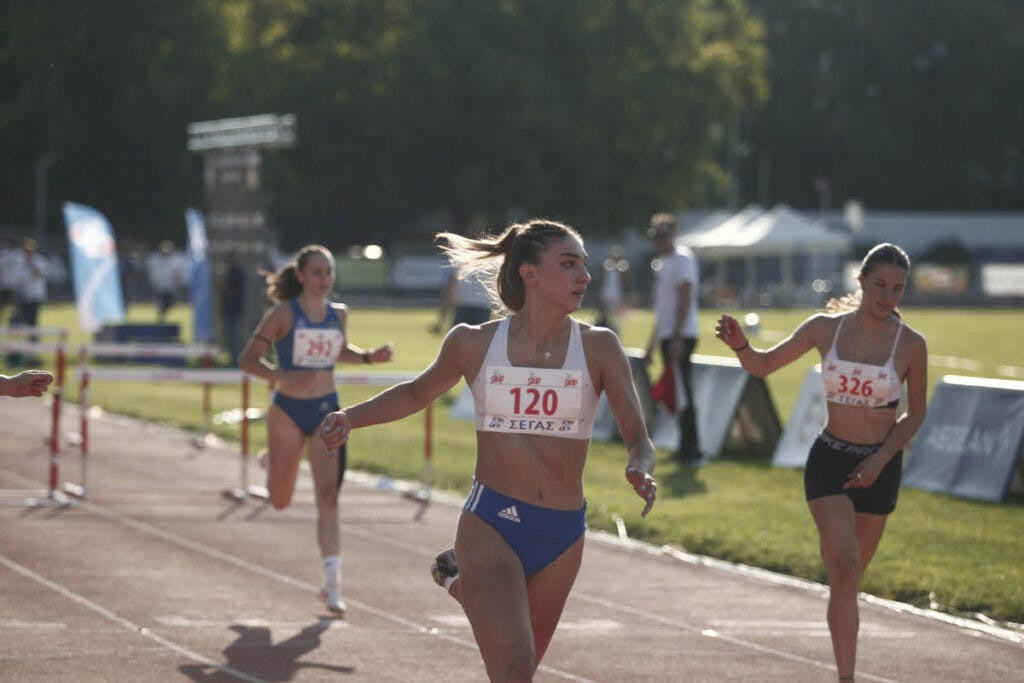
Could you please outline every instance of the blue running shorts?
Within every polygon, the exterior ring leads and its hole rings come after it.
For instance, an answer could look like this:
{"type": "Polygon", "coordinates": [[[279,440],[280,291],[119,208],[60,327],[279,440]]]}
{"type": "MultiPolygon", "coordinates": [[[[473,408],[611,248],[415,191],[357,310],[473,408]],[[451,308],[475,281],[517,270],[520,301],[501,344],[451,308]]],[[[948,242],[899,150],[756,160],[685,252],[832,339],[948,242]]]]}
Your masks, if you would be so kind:
{"type": "Polygon", "coordinates": [[[539,572],[559,557],[586,532],[586,503],[578,510],[559,510],[532,505],[501,494],[474,480],[470,494],[463,507],[487,523],[501,535],[517,555],[527,577],[539,572]]]}
{"type": "Polygon", "coordinates": [[[287,396],[275,391],[272,395],[272,403],[282,409],[300,429],[307,436],[311,436],[317,429],[327,414],[339,409],[338,396],[337,391],[320,397],[304,399],[287,396]]]}

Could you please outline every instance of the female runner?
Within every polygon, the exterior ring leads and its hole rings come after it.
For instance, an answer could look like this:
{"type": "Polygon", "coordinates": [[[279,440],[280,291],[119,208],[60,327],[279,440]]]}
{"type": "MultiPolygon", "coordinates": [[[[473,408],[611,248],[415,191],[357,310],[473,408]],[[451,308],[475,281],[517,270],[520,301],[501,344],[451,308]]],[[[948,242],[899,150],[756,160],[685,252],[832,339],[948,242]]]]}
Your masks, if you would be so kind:
{"type": "Polygon", "coordinates": [[[270,502],[279,511],[291,503],[304,449],[313,475],[317,513],[316,533],[324,571],[324,584],[320,595],[329,611],[343,614],[346,606],[340,596],[341,563],[338,514],[338,498],[345,468],[345,452],[341,450],[337,458],[325,454],[320,444],[311,438],[324,416],[339,406],[333,378],[335,362],[368,363],[389,361],[393,353],[390,343],[368,351],[355,346],[346,339],[348,306],[328,300],[334,283],[335,261],[330,251],[320,245],[309,245],[300,250],[293,261],[267,278],[269,298],[276,303],[263,317],[242,352],[239,365],[245,372],[265,379],[276,387],[267,413],[268,449],[264,461],[268,471],[267,479],[270,502]],[[276,348],[276,366],[263,358],[272,344],[276,348]]]}
{"type": "Polygon", "coordinates": [[[811,448],[805,468],[805,495],[819,535],[819,544],[830,587],[827,617],[840,682],[854,681],[859,614],[857,602],[860,580],[879,544],[888,516],[895,510],[902,469],[901,450],[921,426],[926,411],[927,351],[924,338],[901,320],[897,307],[907,283],[911,262],[902,248],[885,242],[872,248],[863,259],[858,276],[860,292],[830,303],[831,313],[814,315],[802,323],[792,335],[767,351],[752,349],[739,323],[730,315],[720,317],[715,334],[736,353],[744,369],[761,378],[815,349],[821,354],[828,421],[811,448]],[[906,382],[906,411],[898,411],[906,382]]]}
{"type": "Polygon", "coordinates": [[[437,236],[447,242],[444,250],[463,276],[482,273],[509,316],[475,326],[460,324],[449,332],[435,361],[414,380],[392,387],[368,401],[328,415],[320,431],[329,450],[344,442],[351,429],[397,420],[417,412],[465,378],[475,400],[477,439],[476,477],[457,528],[454,554],[458,559],[458,581],[450,591],[460,602],[471,625],[491,681],[530,681],[551,640],[583,557],[586,503],[583,488],[583,474],[598,397],[604,390],[628,451],[627,480],[646,502],[643,515],[651,509],[657,489],[651,474],[655,461],[624,351],[612,331],[583,324],[570,316],[579,308],[590,279],[583,240],[575,230],[553,221],[534,220],[510,226],[503,234],[472,239],[446,233],[437,236]]]}

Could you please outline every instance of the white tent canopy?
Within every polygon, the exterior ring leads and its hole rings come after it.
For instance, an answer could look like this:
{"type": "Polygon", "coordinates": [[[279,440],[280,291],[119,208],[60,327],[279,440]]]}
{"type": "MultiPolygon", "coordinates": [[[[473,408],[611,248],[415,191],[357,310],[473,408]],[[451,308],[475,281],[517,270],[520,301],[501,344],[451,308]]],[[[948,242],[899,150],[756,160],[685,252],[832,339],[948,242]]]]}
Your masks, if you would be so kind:
{"type": "Polygon", "coordinates": [[[716,222],[712,223],[711,219],[717,214],[713,213],[693,230],[689,231],[677,238],[677,242],[689,247],[704,257],[730,244],[744,226],[764,213],[763,209],[756,205],[750,205],[734,215],[726,215],[716,222]]]}
{"type": "MultiPolygon", "coordinates": [[[[817,296],[812,292],[810,278],[828,283],[841,281],[842,265],[848,255],[851,243],[850,235],[828,230],[825,226],[808,221],[785,205],[780,204],[765,212],[753,204],[716,225],[700,231],[687,233],[678,238],[678,243],[690,247],[701,261],[713,266],[715,284],[721,289],[727,289],[730,284],[737,288],[740,300],[751,303],[763,298],[764,293],[774,293],[774,298],[791,303],[803,303],[817,296]],[[729,262],[742,262],[742,278],[729,276],[729,262]]],[[[818,293],[828,291],[819,284],[818,293]]]]}
{"type": "Polygon", "coordinates": [[[784,205],[778,205],[769,212],[764,213],[743,226],[735,236],[730,246],[745,251],[754,249],[759,255],[780,254],[788,254],[798,252],[817,252],[847,254],[852,240],[847,235],[829,230],[820,224],[811,223],[784,205]]]}

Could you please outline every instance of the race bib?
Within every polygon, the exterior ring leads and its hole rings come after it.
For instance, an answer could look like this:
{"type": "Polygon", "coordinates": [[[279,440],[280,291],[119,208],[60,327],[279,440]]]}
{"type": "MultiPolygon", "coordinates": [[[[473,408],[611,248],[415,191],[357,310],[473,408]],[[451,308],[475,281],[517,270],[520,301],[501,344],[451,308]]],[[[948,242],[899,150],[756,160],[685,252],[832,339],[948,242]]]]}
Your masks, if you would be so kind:
{"type": "Polygon", "coordinates": [[[865,367],[861,364],[842,362],[829,364],[826,369],[825,378],[826,399],[831,402],[858,407],[875,407],[886,404],[889,400],[885,397],[892,391],[891,386],[893,380],[883,368],[865,367]]]}
{"type": "Polygon", "coordinates": [[[313,328],[300,328],[295,328],[292,358],[292,362],[295,367],[311,368],[329,368],[333,367],[343,345],[344,337],[339,329],[313,328]]]}
{"type": "Polygon", "coordinates": [[[484,431],[546,435],[557,436],[578,433],[582,399],[582,374],[576,370],[489,366],[486,369],[484,431]]]}

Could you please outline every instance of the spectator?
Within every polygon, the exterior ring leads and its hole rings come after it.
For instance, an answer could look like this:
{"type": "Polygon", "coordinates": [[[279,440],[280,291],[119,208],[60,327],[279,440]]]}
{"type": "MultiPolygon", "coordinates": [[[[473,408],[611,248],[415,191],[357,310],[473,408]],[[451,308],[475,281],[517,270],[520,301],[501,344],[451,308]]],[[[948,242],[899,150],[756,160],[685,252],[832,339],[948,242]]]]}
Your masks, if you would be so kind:
{"type": "Polygon", "coordinates": [[[13,241],[9,238],[4,238],[0,245],[0,322],[3,321],[7,307],[15,304],[16,283],[18,275],[17,271],[20,260],[20,255],[13,241]]]}
{"type": "Polygon", "coordinates": [[[490,298],[485,285],[475,276],[470,274],[461,279],[456,270],[452,269],[446,280],[438,320],[433,328],[434,334],[446,330],[445,323],[450,315],[452,317],[450,328],[460,324],[479,325],[490,320],[491,310],[490,298]]]}
{"type": "Polygon", "coordinates": [[[151,282],[157,297],[157,303],[158,319],[161,323],[165,321],[167,312],[174,304],[176,290],[185,283],[185,269],[181,261],[175,253],[173,243],[168,240],[164,240],[159,243],[158,251],[150,255],[147,265],[151,282]]]}
{"type": "Polygon", "coordinates": [[[625,257],[623,248],[616,244],[611,249],[600,270],[600,281],[598,294],[600,309],[596,325],[609,328],[618,335],[620,319],[626,308],[626,293],[628,289],[628,278],[629,262],[625,257]]]}
{"type": "Polygon", "coordinates": [[[16,288],[18,307],[16,315],[18,323],[27,326],[36,326],[38,322],[38,316],[41,305],[45,302],[47,295],[47,277],[49,270],[49,265],[46,257],[39,253],[36,241],[28,237],[23,243],[21,252],[15,262],[16,288]]]}
{"type": "Polygon", "coordinates": [[[675,246],[676,220],[672,214],[658,213],[652,217],[648,233],[656,250],[656,256],[651,265],[654,277],[653,298],[655,321],[645,354],[645,362],[651,362],[655,344],[659,345],[665,370],[675,376],[672,369],[677,369],[682,386],[682,399],[686,405],[676,407],[679,418],[679,442],[673,456],[678,463],[699,464],[702,456],[699,450],[695,408],[691,386],[691,356],[697,344],[698,332],[698,298],[699,268],[693,253],[687,246],[675,246]]]}

